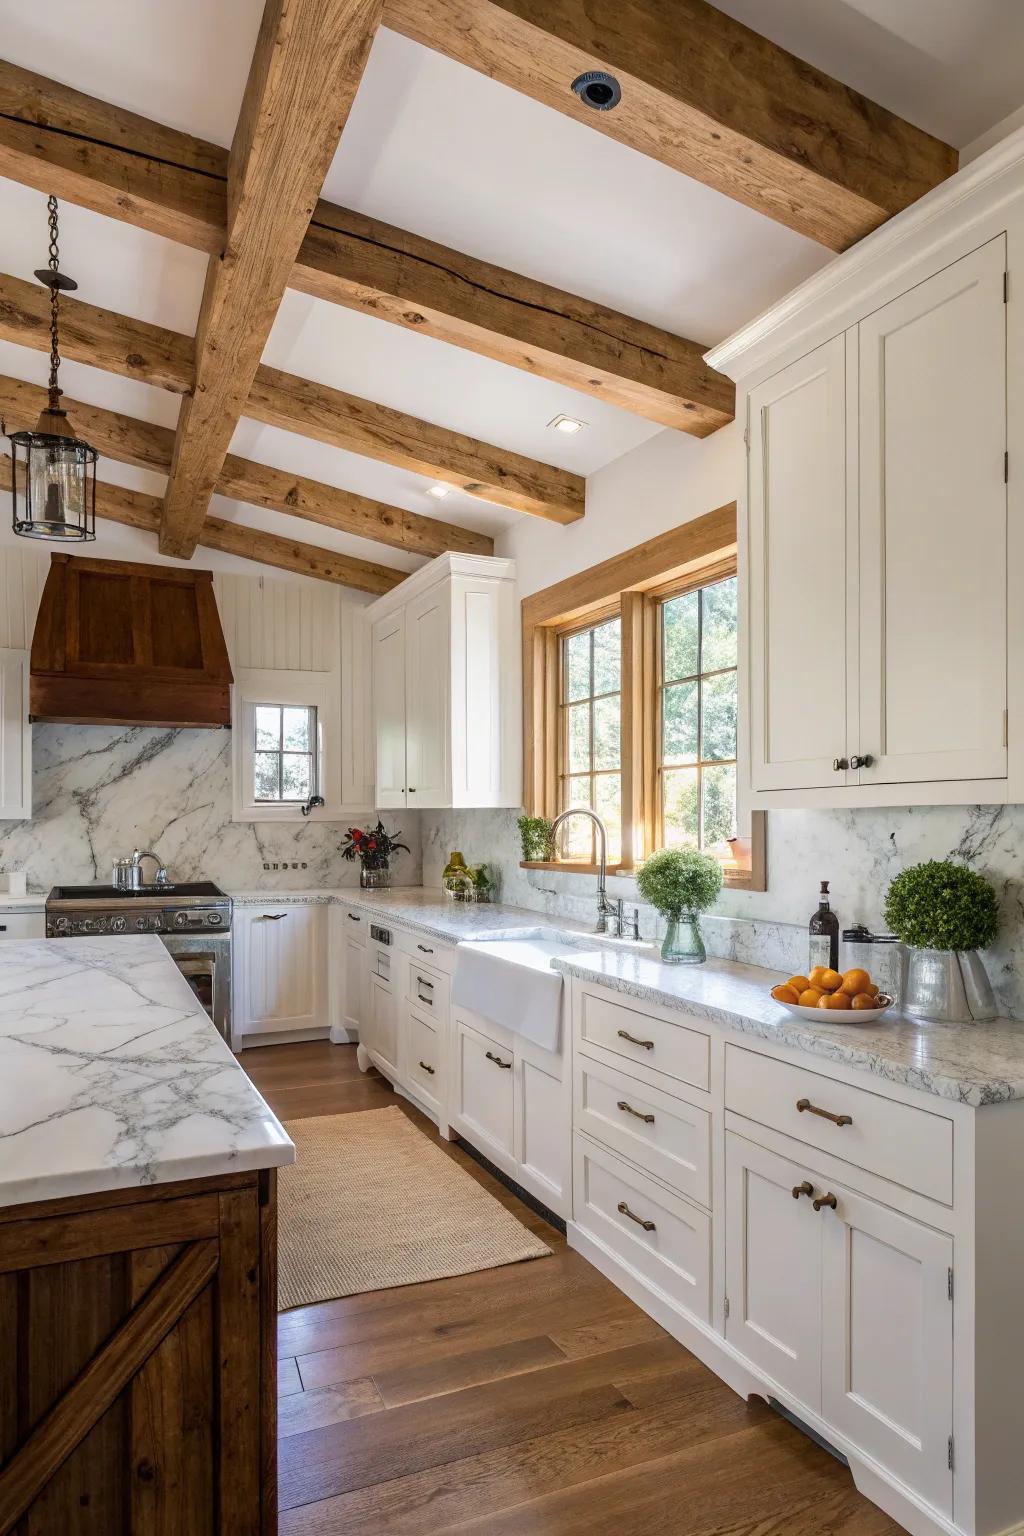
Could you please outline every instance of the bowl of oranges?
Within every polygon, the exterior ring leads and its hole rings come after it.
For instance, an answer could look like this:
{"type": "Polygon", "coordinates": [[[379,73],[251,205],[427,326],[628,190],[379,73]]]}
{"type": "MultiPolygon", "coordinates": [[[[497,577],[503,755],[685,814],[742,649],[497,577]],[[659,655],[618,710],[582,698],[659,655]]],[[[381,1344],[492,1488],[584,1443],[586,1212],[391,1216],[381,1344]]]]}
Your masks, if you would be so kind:
{"type": "Polygon", "coordinates": [[[822,1022],[849,1023],[868,1023],[879,1018],[893,1005],[894,999],[880,992],[867,971],[862,968],[852,968],[843,973],[829,967],[817,966],[807,976],[795,975],[772,988],[771,996],[792,1014],[822,1022]]]}

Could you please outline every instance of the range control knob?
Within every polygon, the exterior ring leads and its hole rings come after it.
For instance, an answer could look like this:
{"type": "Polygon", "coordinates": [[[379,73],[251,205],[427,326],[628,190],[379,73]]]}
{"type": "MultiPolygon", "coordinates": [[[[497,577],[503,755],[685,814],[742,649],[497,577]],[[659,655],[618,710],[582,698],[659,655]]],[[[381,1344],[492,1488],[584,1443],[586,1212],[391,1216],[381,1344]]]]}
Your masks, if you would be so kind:
{"type": "Polygon", "coordinates": [[[135,921],[135,926],[137,930],[141,932],[145,930],[146,924],[146,918],[143,916],[138,916],[135,921]]]}
{"type": "Polygon", "coordinates": [[[207,924],[212,927],[220,926],[222,922],[221,914],[216,912],[212,912],[207,915],[207,924]]]}
{"type": "Polygon", "coordinates": [[[110,927],[111,933],[121,933],[125,932],[127,925],[127,921],[125,917],[121,916],[117,916],[111,919],[110,927]]]}
{"type": "Polygon", "coordinates": [[[58,916],[55,921],[56,930],[62,933],[67,931],[69,927],[69,919],[65,916],[58,916]]]}
{"type": "Polygon", "coordinates": [[[174,926],[179,929],[187,926],[188,922],[188,915],[184,912],[177,912],[174,917],[174,926]]]}

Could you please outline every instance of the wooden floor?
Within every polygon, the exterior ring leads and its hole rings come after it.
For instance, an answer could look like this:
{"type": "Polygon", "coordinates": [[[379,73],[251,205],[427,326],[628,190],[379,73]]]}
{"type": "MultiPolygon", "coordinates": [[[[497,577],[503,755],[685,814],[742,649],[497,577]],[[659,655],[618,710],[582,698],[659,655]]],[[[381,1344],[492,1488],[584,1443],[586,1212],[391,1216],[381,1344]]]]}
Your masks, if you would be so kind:
{"type": "MultiPolygon", "coordinates": [[[[450,1155],[553,1247],[553,1257],[477,1274],[331,1301],[280,1315],[280,1536],[734,1536],[898,1536],[899,1527],[857,1494],[847,1470],[759,1401],[745,1403],[619,1292],[549,1227],[455,1146],[450,1155]]],[[[359,1074],[353,1047],[314,1042],[245,1051],[241,1062],[282,1120],[398,1105],[440,1146],[435,1129],[374,1074],[359,1074]]]]}

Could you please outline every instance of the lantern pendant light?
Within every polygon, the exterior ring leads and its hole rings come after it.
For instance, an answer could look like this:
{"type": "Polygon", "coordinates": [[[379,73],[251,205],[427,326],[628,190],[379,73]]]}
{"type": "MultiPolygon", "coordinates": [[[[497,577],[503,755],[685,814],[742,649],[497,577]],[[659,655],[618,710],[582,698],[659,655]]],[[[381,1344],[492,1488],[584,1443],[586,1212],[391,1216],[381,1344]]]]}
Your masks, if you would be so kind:
{"type": "Polygon", "coordinates": [[[75,434],[60,403],[61,393],[57,383],[59,366],[58,311],[60,293],[77,289],[77,284],[58,270],[58,207],[56,197],[48,197],[48,218],[50,235],[48,268],[35,271],[35,277],[51,291],[49,401],[34,429],[11,433],[13,528],[17,536],[64,542],[82,542],[95,540],[95,487],[97,451],[75,434]]]}

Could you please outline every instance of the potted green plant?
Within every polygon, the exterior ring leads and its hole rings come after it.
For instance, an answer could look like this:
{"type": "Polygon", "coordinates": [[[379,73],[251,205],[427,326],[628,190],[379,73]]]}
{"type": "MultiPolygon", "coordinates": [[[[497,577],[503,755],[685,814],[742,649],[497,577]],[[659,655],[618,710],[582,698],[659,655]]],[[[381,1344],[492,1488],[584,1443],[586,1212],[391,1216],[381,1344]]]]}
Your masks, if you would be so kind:
{"type": "Polygon", "coordinates": [[[891,881],[884,914],[892,931],[907,948],[907,975],[903,1011],[910,1016],[933,1022],[976,1022],[997,1016],[991,987],[978,951],[989,946],[997,934],[999,917],[997,894],[988,880],[964,865],[950,861],[931,861],[905,869],[891,881]]]}
{"type": "Polygon", "coordinates": [[[546,862],[554,860],[556,852],[552,821],[542,816],[531,816],[523,814],[516,820],[521,839],[522,858],[524,862],[546,862]]]}
{"type": "Polygon", "coordinates": [[[653,906],[666,918],[666,931],[661,950],[662,958],[666,963],[701,963],[707,958],[699,925],[699,914],[711,907],[720,893],[723,882],[722,870],[717,861],[708,855],[686,850],[666,849],[654,853],[643,864],[637,874],[637,886],[641,899],[653,906]]]}

